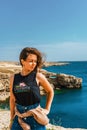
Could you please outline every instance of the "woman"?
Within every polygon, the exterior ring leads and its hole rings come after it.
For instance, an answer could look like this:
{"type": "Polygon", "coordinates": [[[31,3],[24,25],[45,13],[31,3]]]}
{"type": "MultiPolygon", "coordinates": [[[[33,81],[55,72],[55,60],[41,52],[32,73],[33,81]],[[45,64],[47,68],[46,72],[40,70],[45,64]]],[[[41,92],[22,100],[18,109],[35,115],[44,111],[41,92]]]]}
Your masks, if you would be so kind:
{"type": "MultiPolygon", "coordinates": [[[[23,130],[23,127],[21,127],[19,117],[16,115],[15,117],[15,108],[17,109],[20,114],[18,115],[20,115],[27,112],[28,111],[37,108],[40,104],[40,87],[38,86],[42,86],[45,90],[47,93],[46,104],[44,110],[47,114],[51,111],[50,110],[53,98],[54,93],[52,88],[50,84],[47,80],[45,76],[41,73],[38,71],[41,67],[43,62],[42,59],[43,58],[41,52],[35,48],[31,48],[27,47],[21,51],[19,59],[20,59],[20,63],[22,67],[22,69],[20,73],[16,74],[10,78],[10,108],[11,116],[10,129],[13,130],[23,130]]],[[[31,130],[46,130],[46,126],[39,123],[35,120],[33,116],[28,116],[30,117],[23,118],[23,121],[27,123],[30,127],[31,130]]]]}

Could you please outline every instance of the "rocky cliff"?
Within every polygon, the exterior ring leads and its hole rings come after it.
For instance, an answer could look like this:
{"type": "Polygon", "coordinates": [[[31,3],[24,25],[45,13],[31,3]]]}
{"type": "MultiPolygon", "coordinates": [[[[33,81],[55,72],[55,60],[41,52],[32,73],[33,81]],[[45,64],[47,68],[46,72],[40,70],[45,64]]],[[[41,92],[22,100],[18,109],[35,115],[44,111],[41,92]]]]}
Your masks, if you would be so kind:
{"type": "MultiPolygon", "coordinates": [[[[42,69],[39,71],[44,74],[54,89],[56,89],[61,88],[59,89],[66,88],[80,88],[82,84],[82,79],[74,76],[72,75],[60,74],[48,72],[48,71],[42,69]]],[[[21,71],[21,67],[18,63],[12,62],[0,62],[0,101],[2,101],[6,100],[9,96],[9,79],[11,74],[17,73],[21,71]]],[[[40,86],[41,94],[45,94],[45,92],[43,88],[41,87],[40,86]]]]}
{"type": "MultiPolygon", "coordinates": [[[[10,111],[5,110],[3,111],[4,110],[0,111],[0,130],[11,130],[9,129],[10,119],[10,111]]],[[[56,126],[51,124],[49,124],[46,126],[47,130],[87,130],[87,129],[75,128],[65,128],[60,126],[56,126]]]]}
{"type": "MultiPolygon", "coordinates": [[[[21,65],[20,67],[19,63],[15,62],[0,62],[0,102],[3,102],[7,100],[5,99],[8,99],[10,95],[9,92],[9,79],[11,74],[18,73],[21,69],[21,65]]],[[[41,71],[47,78],[50,83],[54,89],[62,89],[63,87],[68,88],[80,88],[82,83],[82,79],[71,75],[61,74],[52,73],[42,69],[41,71]]],[[[0,130],[9,130],[8,125],[9,127],[10,115],[10,111],[4,110],[0,110],[0,130]]],[[[47,129],[52,130],[74,130],[71,128],[66,128],[59,126],[55,126],[51,124],[49,124],[45,127],[47,127],[47,129]]],[[[41,94],[45,94],[45,92],[42,87],[40,87],[41,89],[41,94]]],[[[51,65],[55,65],[54,63],[48,64],[48,62],[46,66],[51,65]]],[[[86,130],[84,129],[76,128],[78,129],[73,129],[76,130],[86,130]]],[[[58,65],[57,63],[56,65],[58,65]]]]}

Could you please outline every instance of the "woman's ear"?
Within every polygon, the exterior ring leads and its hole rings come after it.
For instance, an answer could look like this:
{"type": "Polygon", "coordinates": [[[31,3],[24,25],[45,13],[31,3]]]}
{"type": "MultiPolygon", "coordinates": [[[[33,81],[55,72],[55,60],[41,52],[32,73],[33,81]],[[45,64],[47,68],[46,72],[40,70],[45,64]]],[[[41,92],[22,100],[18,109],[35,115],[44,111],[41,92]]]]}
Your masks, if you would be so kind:
{"type": "Polygon", "coordinates": [[[21,64],[24,65],[24,61],[25,60],[21,59],[21,64]]]}

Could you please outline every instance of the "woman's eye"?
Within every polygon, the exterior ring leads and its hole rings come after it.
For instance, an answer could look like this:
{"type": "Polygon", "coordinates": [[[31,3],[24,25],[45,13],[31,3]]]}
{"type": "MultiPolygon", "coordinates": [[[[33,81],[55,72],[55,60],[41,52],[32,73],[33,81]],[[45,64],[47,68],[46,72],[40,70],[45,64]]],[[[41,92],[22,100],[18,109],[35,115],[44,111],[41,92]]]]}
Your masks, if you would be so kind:
{"type": "Polygon", "coordinates": [[[30,64],[34,64],[32,63],[36,64],[38,62],[36,61],[29,61],[30,64]]]}
{"type": "Polygon", "coordinates": [[[29,61],[29,63],[34,63],[31,61],[29,61]]]}

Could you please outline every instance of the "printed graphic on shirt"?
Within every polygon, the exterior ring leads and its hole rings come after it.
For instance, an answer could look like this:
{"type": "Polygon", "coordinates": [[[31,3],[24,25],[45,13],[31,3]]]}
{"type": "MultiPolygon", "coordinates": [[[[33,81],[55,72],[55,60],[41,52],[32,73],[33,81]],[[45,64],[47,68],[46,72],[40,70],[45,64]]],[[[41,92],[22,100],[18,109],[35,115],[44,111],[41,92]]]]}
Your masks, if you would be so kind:
{"type": "Polygon", "coordinates": [[[16,85],[14,89],[15,93],[28,92],[30,91],[30,86],[28,86],[23,82],[22,82],[18,85],[16,85]]]}

